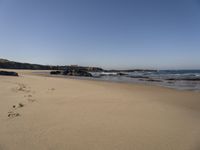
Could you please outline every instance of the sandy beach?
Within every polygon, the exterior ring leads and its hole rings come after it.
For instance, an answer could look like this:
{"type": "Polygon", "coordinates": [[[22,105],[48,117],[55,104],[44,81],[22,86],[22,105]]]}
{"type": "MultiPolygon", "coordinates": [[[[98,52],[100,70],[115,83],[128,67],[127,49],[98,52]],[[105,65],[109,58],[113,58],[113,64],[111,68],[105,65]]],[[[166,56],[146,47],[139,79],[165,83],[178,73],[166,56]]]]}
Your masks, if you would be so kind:
{"type": "Polygon", "coordinates": [[[28,71],[18,71],[20,75],[19,77],[0,76],[0,150],[81,150],[200,150],[200,92],[184,91],[173,90],[161,87],[135,84],[115,83],[96,81],[80,80],[37,76],[32,74],[28,71]]]}

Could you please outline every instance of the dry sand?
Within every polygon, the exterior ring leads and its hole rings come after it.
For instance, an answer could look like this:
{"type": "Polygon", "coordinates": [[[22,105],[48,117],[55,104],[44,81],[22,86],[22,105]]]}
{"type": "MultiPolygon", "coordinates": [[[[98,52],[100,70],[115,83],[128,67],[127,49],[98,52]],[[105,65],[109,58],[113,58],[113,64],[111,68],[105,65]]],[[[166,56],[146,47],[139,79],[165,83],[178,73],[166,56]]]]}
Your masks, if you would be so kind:
{"type": "Polygon", "coordinates": [[[142,85],[113,83],[94,81],[67,79],[36,76],[26,72],[20,71],[20,77],[14,77],[0,76],[0,150],[200,150],[200,93],[196,92],[182,91],[178,91],[159,87],[142,85]]]}

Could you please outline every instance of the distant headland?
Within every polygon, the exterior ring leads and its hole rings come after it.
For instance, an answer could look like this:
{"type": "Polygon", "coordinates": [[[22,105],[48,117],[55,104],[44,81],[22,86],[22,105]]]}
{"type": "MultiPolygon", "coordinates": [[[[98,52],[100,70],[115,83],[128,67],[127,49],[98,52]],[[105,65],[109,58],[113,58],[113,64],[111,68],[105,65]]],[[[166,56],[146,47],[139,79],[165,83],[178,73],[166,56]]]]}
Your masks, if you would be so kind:
{"type": "Polygon", "coordinates": [[[126,72],[143,71],[156,71],[158,70],[142,69],[138,69],[122,70],[108,70],[98,67],[83,66],[73,65],[67,65],[63,66],[55,65],[44,65],[38,64],[24,63],[12,61],[5,59],[1,59],[0,57],[0,68],[3,69],[22,69],[39,70],[62,70],[71,69],[82,70],[90,72],[103,72],[101,71],[108,72],[126,72]]]}

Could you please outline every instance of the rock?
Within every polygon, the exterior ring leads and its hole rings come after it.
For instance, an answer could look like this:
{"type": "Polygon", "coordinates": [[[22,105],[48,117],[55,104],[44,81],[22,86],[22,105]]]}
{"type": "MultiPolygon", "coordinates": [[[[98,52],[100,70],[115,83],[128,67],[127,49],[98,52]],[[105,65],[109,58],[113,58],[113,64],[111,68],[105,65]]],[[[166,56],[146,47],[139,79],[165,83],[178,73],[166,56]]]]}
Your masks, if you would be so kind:
{"type": "Polygon", "coordinates": [[[0,75],[11,76],[18,76],[18,73],[14,72],[4,71],[0,71],[0,75]]]}
{"type": "Polygon", "coordinates": [[[50,74],[57,75],[57,74],[61,74],[61,71],[51,71],[50,74]]]}
{"type": "Polygon", "coordinates": [[[86,71],[79,69],[77,69],[73,68],[75,69],[68,68],[70,69],[66,69],[63,73],[63,75],[76,76],[92,77],[92,74],[86,71]]]}
{"type": "Polygon", "coordinates": [[[128,74],[120,72],[116,74],[119,76],[123,76],[128,75],[128,74]]]}

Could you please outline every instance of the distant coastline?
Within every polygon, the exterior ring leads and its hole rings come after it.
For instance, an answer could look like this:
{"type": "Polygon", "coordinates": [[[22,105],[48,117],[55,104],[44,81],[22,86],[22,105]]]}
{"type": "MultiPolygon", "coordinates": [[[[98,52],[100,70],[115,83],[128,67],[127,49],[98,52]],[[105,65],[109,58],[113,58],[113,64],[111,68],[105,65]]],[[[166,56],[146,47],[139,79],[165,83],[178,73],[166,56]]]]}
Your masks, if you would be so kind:
{"type": "Polygon", "coordinates": [[[64,76],[62,77],[76,76],[77,79],[80,78],[84,79],[86,76],[86,79],[117,82],[134,83],[150,84],[155,85],[183,90],[187,90],[200,91],[200,70],[155,70],[141,69],[119,70],[107,70],[97,67],[90,67],[73,65],[59,66],[41,65],[37,64],[23,63],[11,61],[4,59],[0,59],[0,69],[6,69],[37,70],[41,70],[39,74],[41,74],[51,76],[64,76]],[[43,73],[42,69],[43,70],[50,70],[47,72],[43,73]]]}
{"type": "Polygon", "coordinates": [[[105,72],[125,72],[142,71],[156,71],[158,70],[146,69],[138,69],[122,70],[109,70],[103,69],[99,67],[84,66],[72,65],[65,65],[61,66],[57,65],[45,65],[37,64],[25,63],[12,61],[5,59],[0,59],[0,68],[3,69],[22,69],[39,70],[64,70],[68,68],[74,68],[81,69],[87,71],[100,72],[104,71],[105,72]]]}

